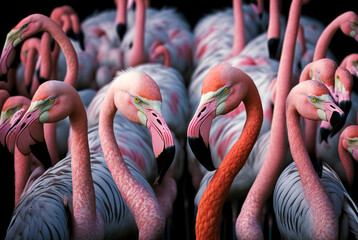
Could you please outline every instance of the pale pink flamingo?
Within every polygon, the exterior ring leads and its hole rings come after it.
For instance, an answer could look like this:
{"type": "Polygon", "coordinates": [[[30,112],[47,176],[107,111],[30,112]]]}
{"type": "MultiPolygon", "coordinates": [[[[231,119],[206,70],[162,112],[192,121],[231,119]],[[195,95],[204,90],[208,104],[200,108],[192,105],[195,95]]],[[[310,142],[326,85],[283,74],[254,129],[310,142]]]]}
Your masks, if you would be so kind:
{"type": "MultiPolygon", "coordinates": [[[[57,121],[69,116],[72,130],[71,152],[67,157],[51,168],[36,180],[22,197],[20,202],[14,212],[14,216],[9,226],[7,239],[32,233],[34,238],[54,236],[61,238],[75,237],[86,239],[90,237],[101,238],[126,238],[135,236],[137,229],[133,216],[126,203],[131,192],[130,187],[142,189],[148,196],[156,196],[148,183],[141,175],[137,165],[131,159],[128,155],[123,156],[124,160],[122,167],[140,185],[127,185],[122,187],[130,192],[120,193],[107,167],[103,154],[99,152],[89,151],[87,131],[87,122],[85,110],[77,91],[65,83],[58,81],[48,81],[40,86],[33,99],[32,104],[22,120],[19,124],[25,123],[16,140],[16,144],[21,152],[26,153],[30,151],[29,146],[42,140],[33,130],[39,129],[43,123],[57,121]],[[37,219],[20,220],[22,214],[35,217],[37,219]],[[43,207],[52,211],[47,211],[37,212],[43,207]],[[47,231],[41,230],[45,225],[49,227],[47,231]],[[48,117],[42,118],[40,113],[44,113],[48,117]],[[28,233],[25,226],[32,227],[28,233]],[[126,195],[126,201],[121,197],[126,195]],[[34,221],[40,221],[34,225],[34,221]],[[73,219],[68,222],[69,217],[73,219]]],[[[165,122],[158,114],[156,119],[152,114],[155,110],[142,113],[149,115],[147,124],[154,139],[153,149],[158,157],[165,164],[171,163],[170,153],[166,154],[164,147],[164,140],[160,136],[165,136],[165,147],[170,148],[171,141],[169,129],[165,132],[165,122]],[[159,117],[162,125],[160,129],[155,128],[153,124],[159,125],[159,117]]],[[[152,98],[154,107],[156,110],[160,105],[160,90],[150,78],[138,78],[140,84],[130,87],[122,81],[116,81],[111,91],[121,86],[132,94],[137,93],[136,89],[146,87],[146,94],[132,96],[127,92],[119,95],[115,94],[112,105],[116,111],[115,105],[124,101],[117,98],[137,99],[152,98]]],[[[126,103],[123,112],[130,120],[141,123],[137,114],[140,110],[135,107],[133,102],[131,107],[126,103]]],[[[138,227],[141,239],[144,233],[142,226],[146,223],[139,222],[138,227]]],[[[122,133],[131,135],[131,129],[122,129],[122,133]]],[[[152,218],[148,224],[153,226],[154,222],[152,218]]],[[[138,221],[138,212],[134,212],[135,217],[138,221]]],[[[105,121],[105,115],[101,116],[101,121],[105,121]]],[[[151,216],[160,216],[161,212],[159,208],[159,213],[151,216]]],[[[125,82],[133,83],[133,78],[125,82]]],[[[111,154],[105,151],[106,158],[111,154]]],[[[117,175],[116,179],[120,181],[121,177],[117,175]]],[[[145,206],[151,206],[148,201],[145,206]]],[[[159,221],[157,226],[164,222],[159,221]]],[[[129,73],[122,78],[132,74],[129,73]]],[[[146,211],[147,216],[151,215],[146,211]]],[[[141,194],[136,196],[141,198],[141,194]]],[[[154,228],[154,232],[159,233],[154,228]]]]}
{"type": "Polygon", "coordinates": [[[293,70],[294,54],[296,42],[296,37],[299,30],[299,22],[301,10],[301,1],[292,1],[289,13],[288,23],[282,49],[282,54],[280,58],[280,62],[276,84],[276,93],[274,103],[274,108],[271,127],[271,134],[265,159],[249,191],[243,204],[235,225],[236,235],[238,239],[264,239],[261,225],[262,221],[263,209],[272,193],[276,182],[283,168],[287,162],[288,145],[287,140],[286,119],[285,115],[286,111],[286,100],[292,86],[293,70]]]}
{"type": "Polygon", "coordinates": [[[158,163],[158,181],[161,182],[167,170],[171,164],[171,160],[174,156],[174,142],[169,129],[165,122],[160,110],[161,98],[160,90],[150,76],[141,72],[129,71],[120,75],[111,86],[108,91],[103,103],[100,114],[99,133],[102,147],[106,161],[113,176],[116,184],[133,213],[136,220],[139,231],[139,239],[154,239],[160,237],[164,230],[165,218],[154,194],[149,191],[130,174],[122,157],[120,150],[117,146],[113,129],[113,119],[117,110],[133,122],[147,126],[151,134],[154,153],[158,163]],[[131,80],[124,82],[124,78],[131,80]]]}
{"type": "Polygon", "coordinates": [[[309,80],[301,83],[292,89],[288,97],[286,109],[288,136],[289,142],[294,163],[291,163],[282,173],[276,184],[273,197],[273,203],[276,216],[276,221],[282,237],[296,239],[336,239],[339,237],[346,239],[350,230],[357,238],[357,208],[343,186],[339,178],[334,171],[324,163],[321,178],[314,169],[304,144],[300,126],[300,116],[314,120],[330,121],[333,126],[339,123],[343,114],[342,110],[338,108],[325,85],[316,81],[309,80]],[[347,221],[339,221],[342,217],[348,219],[347,221]],[[344,224],[339,226],[340,222],[344,224]]]}
{"type": "Polygon", "coordinates": [[[189,143],[198,160],[210,168],[212,168],[211,158],[209,148],[209,131],[212,121],[216,116],[230,112],[236,108],[242,100],[244,102],[247,113],[247,120],[243,131],[239,139],[233,146],[220,165],[205,191],[199,204],[196,222],[196,235],[197,239],[219,238],[219,224],[221,210],[233,180],[245,163],[254,145],[262,124],[262,109],[259,95],[254,83],[250,77],[240,70],[233,67],[226,63],[222,63],[212,68],[209,72],[203,83],[202,92],[202,100],[188,128],[188,135],[189,143]]]}
{"type": "Polygon", "coordinates": [[[189,25],[184,16],[172,9],[168,9],[156,10],[150,17],[146,17],[146,8],[143,0],[138,0],[136,3],[136,15],[135,26],[126,33],[121,44],[121,51],[123,59],[123,67],[134,66],[148,62],[161,62],[161,59],[154,59],[153,54],[154,49],[159,45],[165,45],[169,51],[171,56],[171,61],[172,67],[176,69],[185,75],[190,70],[191,64],[192,48],[194,37],[190,29],[189,25]]]}
{"type": "Polygon", "coordinates": [[[343,59],[340,65],[341,67],[345,67],[351,74],[357,78],[358,78],[358,53],[354,53],[350,54],[343,59]]]}

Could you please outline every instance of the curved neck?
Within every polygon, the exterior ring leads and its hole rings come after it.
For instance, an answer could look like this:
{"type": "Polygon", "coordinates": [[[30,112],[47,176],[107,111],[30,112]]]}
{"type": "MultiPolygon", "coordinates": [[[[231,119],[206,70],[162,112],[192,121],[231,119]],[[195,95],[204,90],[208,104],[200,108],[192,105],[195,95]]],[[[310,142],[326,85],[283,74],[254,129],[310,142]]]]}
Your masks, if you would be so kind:
{"type": "Polygon", "coordinates": [[[97,223],[96,208],[96,200],[92,176],[91,170],[90,155],[88,141],[88,134],[86,112],[82,104],[80,97],[76,95],[76,99],[72,99],[75,106],[72,108],[75,109],[69,116],[71,128],[71,164],[72,174],[73,196],[74,233],[77,239],[81,239],[82,234],[87,237],[88,231],[94,229],[95,224],[97,223]]]}
{"type": "Polygon", "coordinates": [[[302,184],[304,195],[309,207],[312,222],[308,223],[312,226],[312,236],[316,239],[336,239],[338,236],[338,220],[335,215],[332,203],[328,195],[320,181],[318,176],[313,167],[304,143],[300,126],[300,117],[292,102],[294,100],[289,98],[287,102],[287,125],[289,142],[292,155],[293,158],[298,170],[302,184]]]}
{"type": "Polygon", "coordinates": [[[55,40],[59,45],[65,57],[66,61],[66,74],[64,80],[67,83],[74,87],[75,87],[76,82],[78,74],[78,60],[77,55],[73,46],[71,42],[66,35],[58,25],[53,21],[45,21],[43,25],[43,29],[41,30],[48,32],[55,40]]]}
{"type": "MultiPolygon", "coordinates": [[[[294,0],[291,4],[283,46],[277,79],[277,86],[272,120],[270,141],[267,155],[263,164],[257,176],[253,185],[250,190],[242,208],[240,215],[245,219],[249,214],[251,218],[253,212],[256,219],[255,222],[259,223],[261,219],[261,213],[265,203],[272,193],[276,182],[281,172],[287,152],[288,145],[286,123],[286,100],[291,88],[293,63],[294,59],[294,53],[301,9],[301,0],[294,0]]],[[[245,229],[246,234],[254,234],[245,229]]],[[[256,225],[255,229],[260,229],[260,227],[256,225]]]]}
{"type": "Polygon", "coordinates": [[[140,182],[132,175],[123,159],[122,155],[116,141],[113,128],[113,120],[117,110],[114,104],[114,91],[110,88],[103,102],[103,106],[107,108],[101,108],[99,123],[99,134],[102,147],[106,162],[116,184],[127,204],[133,214],[139,230],[139,239],[145,239],[156,236],[159,237],[162,232],[165,221],[163,214],[160,209],[158,202],[153,192],[147,190],[143,183],[140,182]]]}
{"type": "Polygon", "coordinates": [[[234,24],[234,38],[232,52],[233,56],[235,56],[239,54],[243,49],[245,45],[245,33],[244,18],[242,10],[242,0],[233,0],[233,4],[234,24]]]}
{"type": "Polygon", "coordinates": [[[122,23],[126,23],[127,19],[127,0],[115,0],[116,8],[116,12],[115,23],[117,24],[122,23]]]}
{"type": "Polygon", "coordinates": [[[354,166],[350,153],[343,148],[343,144],[342,143],[343,139],[344,138],[340,137],[338,145],[338,150],[339,156],[345,171],[347,180],[349,187],[352,187],[354,183],[354,177],[355,173],[354,170],[354,166]]]}
{"type": "Polygon", "coordinates": [[[155,46],[154,53],[154,58],[156,58],[160,56],[162,56],[164,60],[163,63],[163,65],[167,67],[171,67],[171,60],[169,51],[164,45],[160,45],[156,47],[155,46]]]}
{"type": "Polygon", "coordinates": [[[132,49],[130,62],[130,66],[134,66],[138,65],[147,61],[146,52],[144,48],[145,34],[145,21],[146,17],[145,12],[146,8],[143,0],[136,0],[136,12],[135,31],[132,49]]]}
{"type": "Polygon", "coordinates": [[[27,54],[26,60],[23,64],[25,69],[24,70],[24,81],[27,86],[30,86],[32,82],[33,81],[36,64],[36,58],[38,54],[38,50],[36,49],[29,49],[28,53],[27,54]]]}
{"type": "Polygon", "coordinates": [[[342,14],[332,21],[324,30],[321,34],[317,42],[314,53],[313,61],[323,58],[327,57],[326,56],[329,45],[335,34],[340,27],[340,26],[343,22],[347,20],[346,17],[348,15],[342,14]]]}
{"type": "Polygon", "coordinates": [[[20,200],[23,191],[30,175],[30,162],[31,160],[26,156],[21,153],[15,145],[14,152],[14,161],[15,181],[15,206],[17,206],[20,200]]]}
{"type": "MultiPolygon", "coordinates": [[[[255,143],[261,127],[263,116],[260,97],[253,81],[247,81],[248,90],[246,95],[243,100],[247,114],[247,118],[242,132],[237,142],[232,147],[216,171],[212,179],[209,183],[202,197],[198,207],[198,211],[196,221],[196,235],[197,239],[210,239],[214,238],[219,239],[219,222],[221,215],[221,211],[232,183],[234,179],[245,163],[255,143]],[[207,222],[212,225],[208,227],[207,222]]],[[[240,78],[246,78],[249,76],[240,76],[240,78]]]]}

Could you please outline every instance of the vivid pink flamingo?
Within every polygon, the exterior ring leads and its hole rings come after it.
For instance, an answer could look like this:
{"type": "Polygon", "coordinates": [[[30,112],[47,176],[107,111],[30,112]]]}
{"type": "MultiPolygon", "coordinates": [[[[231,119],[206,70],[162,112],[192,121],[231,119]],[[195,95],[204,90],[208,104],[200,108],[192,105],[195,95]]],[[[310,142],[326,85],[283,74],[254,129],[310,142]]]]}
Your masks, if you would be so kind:
{"type": "Polygon", "coordinates": [[[255,142],[260,130],[262,122],[262,109],[259,94],[253,82],[250,77],[240,70],[225,63],[222,63],[212,68],[209,72],[203,83],[202,92],[202,100],[188,127],[188,135],[189,143],[194,153],[198,159],[206,165],[211,166],[204,163],[210,163],[211,158],[208,144],[209,140],[209,131],[212,121],[216,116],[230,112],[238,106],[241,101],[244,102],[247,113],[247,121],[238,141],[233,146],[220,165],[205,191],[199,204],[196,222],[196,239],[219,238],[219,223],[221,210],[233,180],[244,164],[255,142]]]}
{"type": "Polygon", "coordinates": [[[340,65],[340,66],[344,67],[349,70],[352,75],[358,77],[358,53],[354,53],[350,54],[343,59],[340,65]]]}
{"type": "Polygon", "coordinates": [[[333,126],[340,122],[343,112],[334,102],[334,101],[325,85],[316,81],[309,80],[301,83],[293,88],[288,97],[286,109],[288,136],[292,156],[294,160],[282,173],[276,184],[273,198],[277,224],[281,233],[284,238],[323,239],[336,239],[343,234],[347,234],[348,229],[347,225],[351,226],[353,234],[357,233],[355,228],[358,226],[354,221],[349,220],[345,222],[346,226],[339,226],[338,218],[346,214],[352,214],[349,218],[356,218],[357,208],[349,196],[335,172],[323,163],[322,177],[318,175],[312,164],[304,144],[300,126],[300,116],[314,120],[330,121],[333,126]],[[283,209],[293,209],[288,212],[283,209]]]}
{"type": "Polygon", "coordinates": [[[264,239],[261,226],[263,209],[268,199],[272,193],[276,182],[285,163],[288,147],[287,139],[286,120],[285,114],[286,112],[286,100],[292,86],[294,53],[296,43],[296,39],[299,29],[299,22],[302,2],[299,0],[297,1],[292,1],[289,13],[288,23],[282,49],[282,53],[276,83],[276,92],[274,104],[274,108],[271,127],[271,134],[267,154],[259,172],[249,191],[243,204],[235,225],[236,235],[238,239],[264,239]]]}

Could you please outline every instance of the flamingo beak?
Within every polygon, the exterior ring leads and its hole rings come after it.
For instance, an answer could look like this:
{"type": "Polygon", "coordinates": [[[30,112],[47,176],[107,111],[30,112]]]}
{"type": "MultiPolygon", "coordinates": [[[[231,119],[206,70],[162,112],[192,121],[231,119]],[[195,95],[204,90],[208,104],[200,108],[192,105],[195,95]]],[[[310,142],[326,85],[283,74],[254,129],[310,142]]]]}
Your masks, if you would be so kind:
{"type": "Polygon", "coordinates": [[[326,115],[327,119],[327,121],[331,124],[333,128],[331,134],[331,136],[334,136],[337,132],[341,130],[341,129],[344,125],[346,120],[346,116],[345,114],[335,103],[328,101],[323,104],[323,109],[326,115]]]}
{"type": "Polygon", "coordinates": [[[280,42],[280,38],[270,38],[267,43],[268,45],[269,55],[271,59],[278,59],[279,61],[280,55],[280,48],[279,50],[280,42]]]}
{"type": "Polygon", "coordinates": [[[165,174],[171,165],[174,159],[175,153],[175,146],[173,137],[170,130],[165,121],[163,115],[152,109],[146,109],[147,123],[147,127],[151,133],[152,143],[154,154],[156,158],[158,170],[158,175],[156,178],[155,183],[161,183],[163,179],[165,174]]]}
{"type": "Polygon", "coordinates": [[[212,122],[216,115],[216,101],[217,100],[213,99],[200,105],[199,106],[190,123],[188,128],[187,135],[189,144],[195,156],[198,160],[208,171],[212,171],[216,169],[212,161],[209,143],[209,138],[210,130],[212,122]]]}
{"type": "Polygon", "coordinates": [[[126,31],[127,27],[128,26],[124,23],[118,23],[116,27],[116,31],[118,36],[120,40],[121,41],[122,41],[126,31]]]}
{"type": "Polygon", "coordinates": [[[9,152],[13,153],[14,151],[15,141],[16,135],[13,135],[13,132],[11,132],[12,128],[17,125],[19,121],[20,121],[22,116],[25,111],[24,109],[21,109],[15,113],[11,120],[9,119],[3,120],[0,126],[0,141],[2,144],[2,145],[7,147],[9,151],[9,152]]]}
{"type": "Polygon", "coordinates": [[[34,109],[31,111],[26,112],[19,123],[13,127],[9,134],[12,133],[11,137],[15,143],[17,147],[22,154],[27,155],[31,152],[43,165],[46,170],[51,166],[51,160],[49,152],[45,142],[44,135],[43,124],[39,120],[39,115],[40,109],[34,109]]]}
{"type": "Polygon", "coordinates": [[[66,32],[66,34],[68,37],[73,39],[79,42],[80,47],[83,52],[85,49],[84,39],[84,35],[82,31],[76,32],[76,33],[72,30],[74,29],[68,29],[66,32]]]}
{"type": "Polygon", "coordinates": [[[324,140],[327,144],[328,142],[328,137],[331,132],[332,128],[332,127],[329,122],[323,121],[322,120],[320,127],[320,142],[321,144],[324,140]]]}
{"type": "MultiPolygon", "coordinates": [[[[16,53],[15,47],[22,41],[21,38],[21,32],[20,30],[16,30],[14,29],[8,33],[2,52],[0,59],[0,75],[2,75],[7,74],[8,70],[12,65],[15,59],[16,53]]],[[[1,78],[2,81],[4,81],[7,78],[1,78]]]]}

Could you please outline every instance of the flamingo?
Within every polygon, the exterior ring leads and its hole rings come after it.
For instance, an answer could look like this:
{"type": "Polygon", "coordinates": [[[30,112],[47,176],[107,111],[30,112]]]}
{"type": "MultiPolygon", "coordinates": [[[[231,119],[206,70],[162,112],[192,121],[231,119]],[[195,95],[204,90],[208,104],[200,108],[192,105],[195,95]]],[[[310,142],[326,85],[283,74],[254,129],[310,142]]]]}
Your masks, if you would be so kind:
{"type": "MultiPolygon", "coordinates": [[[[76,90],[65,83],[60,81],[48,81],[40,86],[33,98],[32,104],[20,123],[25,125],[20,131],[16,140],[16,144],[21,152],[26,153],[30,151],[29,146],[42,140],[40,135],[32,133],[32,129],[39,129],[43,123],[55,121],[70,116],[71,127],[72,131],[71,152],[67,157],[51,168],[36,180],[22,198],[14,213],[12,221],[9,226],[7,238],[12,238],[17,235],[27,234],[27,230],[31,229],[29,233],[42,235],[46,238],[46,234],[51,234],[60,238],[74,237],[87,239],[91,237],[102,238],[109,237],[130,236],[136,232],[136,226],[132,215],[122,196],[129,196],[124,193],[120,193],[106,165],[103,153],[90,151],[88,143],[87,128],[87,121],[84,107],[76,90]],[[34,219],[20,220],[23,213],[28,216],[28,211],[32,211],[32,215],[39,221],[44,221],[49,227],[47,231],[35,230],[33,224],[34,219]],[[37,212],[39,208],[33,206],[43,207],[45,203],[45,209],[54,209],[44,214],[37,212]],[[68,229],[67,218],[72,218],[72,226],[68,229]],[[43,114],[49,117],[42,118],[43,114]],[[54,218],[52,214],[57,214],[54,218]]],[[[123,156],[127,165],[126,169],[139,181],[140,188],[150,192],[146,195],[154,195],[147,181],[142,178],[136,165],[127,156],[123,156]]],[[[170,156],[167,160],[163,155],[167,156],[164,150],[157,146],[165,146],[159,139],[164,128],[157,131],[147,122],[156,140],[153,146],[157,156],[161,156],[162,161],[171,161],[170,156]]],[[[140,86],[150,86],[148,95],[135,95],[139,98],[150,96],[155,99],[160,99],[160,93],[158,88],[150,78],[139,78],[140,86]]],[[[132,116],[137,116],[138,109],[133,106],[130,111],[126,103],[126,114],[131,120],[135,120],[132,116]]],[[[126,76],[135,74],[123,74],[123,79],[116,81],[118,85],[113,85],[113,89],[119,86],[126,87],[122,83],[126,76]]],[[[131,88],[124,91],[140,94],[131,88]]],[[[45,224],[34,224],[40,228],[45,224]]],[[[139,225],[140,236],[142,236],[141,225],[139,225]]],[[[161,119],[162,128],[166,123],[161,119]]],[[[130,185],[129,187],[138,188],[138,186],[130,185]]],[[[105,151],[106,157],[111,154],[105,151]]],[[[166,140],[170,142],[170,134],[166,140]]],[[[130,97],[128,92],[124,96],[130,97]]],[[[161,106],[158,101],[156,107],[161,106]]],[[[125,81],[130,83],[132,79],[125,81]]],[[[150,115],[151,119],[157,120],[150,115]]],[[[131,193],[131,189],[126,189],[131,193]]]]}
{"type": "Polygon", "coordinates": [[[230,112],[238,106],[241,101],[243,101],[248,114],[246,123],[243,131],[239,139],[230,150],[216,172],[205,191],[199,204],[196,222],[196,237],[199,239],[206,239],[210,237],[219,238],[219,227],[220,213],[231,184],[237,174],[243,166],[253,146],[260,131],[262,120],[262,109],[258,92],[251,78],[243,72],[225,63],[222,63],[212,68],[209,72],[203,83],[202,94],[202,99],[193,118],[190,123],[188,129],[188,140],[193,152],[200,161],[205,163],[211,160],[210,153],[208,150],[209,130],[212,121],[216,116],[230,112]]]}
{"type": "Polygon", "coordinates": [[[276,83],[277,85],[275,100],[274,104],[275,106],[273,113],[270,137],[266,157],[249,191],[243,204],[235,225],[236,235],[238,239],[264,239],[261,226],[263,208],[273,191],[276,182],[284,165],[287,161],[288,144],[287,141],[287,131],[285,127],[286,122],[285,113],[285,106],[287,97],[291,88],[295,43],[296,45],[296,36],[299,30],[299,23],[301,8],[301,1],[292,1],[290,9],[288,23],[286,31],[285,38],[283,43],[282,52],[276,83]]]}
{"type": "Polygon", "coordinates": [[[123,58],[123,67],[134,66],[147,62],[157,62],[162,60],[154,58],[152,54],[156,46],[165,45],[169,51],[171,56],[171,61],[172,67],[176,69],[185,75],[189,71],[191,66],[192,44],[194,40],[193,34],[191,33],[189,25],[183,15],[180,14],[173,9],[156,10],[150,17],[146,18],[146,14],[145,3],[141,0],[136,1],[136,15],[135,26],[126,33],[120,47],[123,58]]]}
{"type": "Polygon", "coordinates": [[[314,120],[330,121],[333,126],[337,125],[342,120],[343,112],[334,102],[328,89],[320,82],[310,80],[302,82],[291,90],[287,100],[286,109],[288,136],[291,151],[294,162],[289,165],[282,173],[276,184],[273,197],[273,203],[277,224],[281,234],[284,238],[301,239],[338,239],[339,233],[344,233],[348,227],[339,226],[338,218],[345,215],[347,211],[353,211],[351,215],[347,216],[349,220],[345,224],[349,224],[353,229],[357,227],[357,209],[347,193],[337,175],[325,164],[323,164],[322,177],[319,177],[313,167],[307,151],[304,146],[303,138],[300,127],[300,116],[314,120]],[[355,222],[352,226],[350,222],[355,222]]]}

